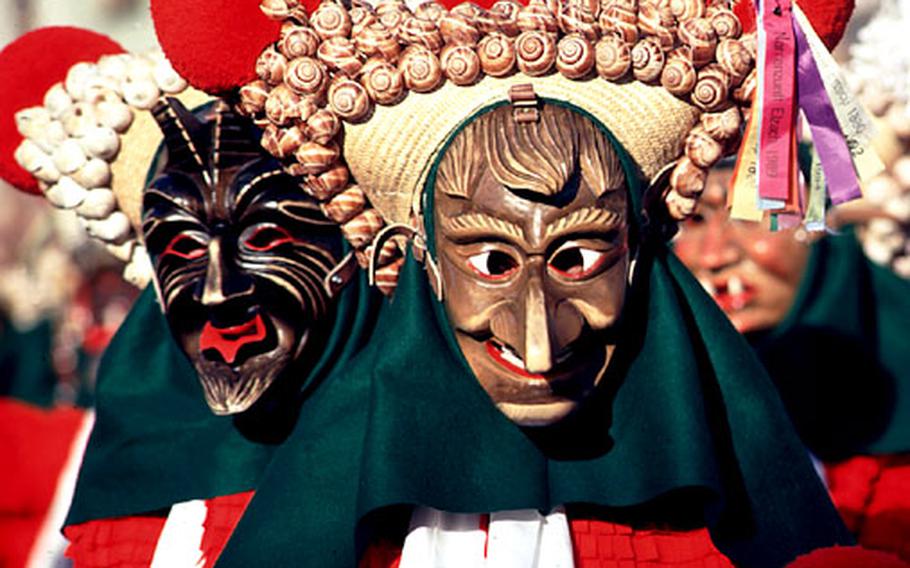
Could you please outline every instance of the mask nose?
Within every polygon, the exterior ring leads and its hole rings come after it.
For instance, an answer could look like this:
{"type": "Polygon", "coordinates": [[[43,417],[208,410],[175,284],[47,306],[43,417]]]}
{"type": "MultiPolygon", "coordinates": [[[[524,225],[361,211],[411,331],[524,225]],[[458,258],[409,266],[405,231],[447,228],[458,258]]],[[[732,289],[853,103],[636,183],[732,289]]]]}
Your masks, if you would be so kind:
{"type": "Polygon", "coordinates": [[[533,374],[543,374],[551,371],[556,364],[558,356],[565,347],[578,339],[584,326],[583,317],[567,302],[560,302],[558,297],[547,289],[544,273],[546,266],[542,262],[532,262],[522,297],[511,304],[510,317],[495,318],[493,332],[516,349],[522,358],[526,371],[533,374]],[[509,322],[511,326],[497,326],[496,322],[509,322]]]}
{"type": "Polygon", "coordinates": [[[206,270],[205,278],[202,284],[202,292],[199,299],[204,306],[211,307],[223,304],[230,300],[253,294],[253,284],[251,279],[240,271],[231,269],[225,257],[221,237],[213,237],[209,243],[208,248],[209,263],[206,270]]]}
{"type": "Polygon", "coordinates": [[[717,215],[706,223],[706,227],[702,236],[697,258],[703,268],[715,272],[719,271],[741,260],[742,251],[735,239],[729,219],[724,216],[717,215]]]}

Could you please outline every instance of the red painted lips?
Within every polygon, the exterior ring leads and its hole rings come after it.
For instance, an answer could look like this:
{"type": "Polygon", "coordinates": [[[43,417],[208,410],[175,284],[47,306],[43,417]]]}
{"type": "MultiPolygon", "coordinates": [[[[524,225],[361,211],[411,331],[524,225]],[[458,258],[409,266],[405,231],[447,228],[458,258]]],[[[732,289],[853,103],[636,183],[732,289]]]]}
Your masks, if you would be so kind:
{"type": "Polygon", "coordinates": [[[233,364],[239,351],[243,346],[261,341],[266,338],[266,328],[261,316],[258,314],[247,322],[234,326],[223,328],[217,328],[207,321],[203,328],[199,341],[200,352],[210,349],[216,350],[228,364],[233,364]]]}

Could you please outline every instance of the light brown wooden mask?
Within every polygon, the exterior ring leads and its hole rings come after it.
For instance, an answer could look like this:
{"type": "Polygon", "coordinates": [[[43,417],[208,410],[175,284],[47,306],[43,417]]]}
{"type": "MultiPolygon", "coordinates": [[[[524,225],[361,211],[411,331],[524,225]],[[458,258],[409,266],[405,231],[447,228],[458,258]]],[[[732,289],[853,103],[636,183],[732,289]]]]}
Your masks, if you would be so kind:
{"type": "Polygon", "coordinates": [[[511,106],[500,107],[483,115],[459,133],[441,160],[435,188],[436,246],[445,294],[445,307],[458,343],[477,379],[501,411],[520,426],[539,426],[554,423],[571,413],[599,382],[613,353],[613,334],[624,304],[630,260],[626,181],[617,156],[604,135],[589,120],[563,107],[544,105],[536,122],[517,123],[511,106]]]}

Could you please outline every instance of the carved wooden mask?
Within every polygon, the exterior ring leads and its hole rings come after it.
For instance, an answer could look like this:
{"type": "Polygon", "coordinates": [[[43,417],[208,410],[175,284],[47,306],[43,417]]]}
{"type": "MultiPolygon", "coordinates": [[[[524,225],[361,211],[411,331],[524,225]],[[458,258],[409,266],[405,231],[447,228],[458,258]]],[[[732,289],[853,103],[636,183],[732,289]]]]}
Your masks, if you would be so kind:
{"type": "Polygon", "coordinates": [[[537,121],[519,121],[512,106],[502,106],[480,117],[457,135],[440,162],[435,189],[435,241],[444,290],[445,307],[459,346],[477,379],[501,411],[518,424],[532,427],[554,423],[572,412],[600,381],[614,350],[613,334],[624,304],[630,260],[626,181],[618,157],[605,136],[586,118],[561,106],[543,105],[537,121]]]}
{"type": "Polygon", "coordinates": [[[165,157],[143,196],[143,232],[153,263],[168,322],[182,348],[198,372],[208,405],[216,415],[244,412],[289,368],[304,369],[307,361],[314,361],[329,330],[331,302],[326,279],[341,258],[341,236],[335,225],[324,217],[316,201],[302,192],[297,183],[259,144],[259,130],[220,102],[200,116],[190,113],[172,98],[153,111],[165,137],[165,157]]]}

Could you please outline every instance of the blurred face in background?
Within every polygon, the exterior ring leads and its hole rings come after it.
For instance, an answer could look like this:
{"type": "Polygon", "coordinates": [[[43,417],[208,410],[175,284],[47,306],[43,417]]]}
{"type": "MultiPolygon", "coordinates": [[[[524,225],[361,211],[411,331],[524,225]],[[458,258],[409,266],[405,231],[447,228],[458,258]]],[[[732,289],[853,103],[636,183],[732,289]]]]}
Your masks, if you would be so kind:
{"type": "Polygon", "coordinates": [[[727,190],[732,174],[732,169],[712,170],[696,215],[684,224],[675,242],[675,249],[677,254],[730,319],[735,328],[742,333],[762,331],[775,327],[783,320],[793,303],[808,257],[805,232],[799,228],[771,232],[768,216],[760,223],[730,219],[726,203],[727,190]]]}

